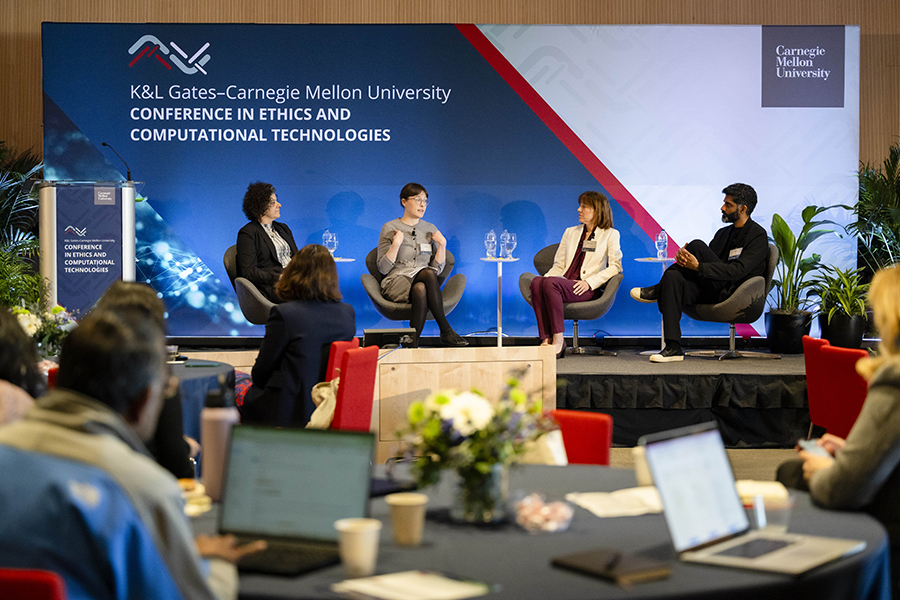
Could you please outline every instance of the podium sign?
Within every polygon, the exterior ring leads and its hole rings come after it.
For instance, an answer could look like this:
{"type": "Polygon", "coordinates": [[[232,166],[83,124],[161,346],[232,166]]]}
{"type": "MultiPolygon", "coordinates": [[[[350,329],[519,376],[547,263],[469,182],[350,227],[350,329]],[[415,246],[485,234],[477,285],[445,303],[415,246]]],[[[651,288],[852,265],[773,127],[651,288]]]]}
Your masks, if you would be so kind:
{"type": "Polygon", "coordinates": [[[44,181],[39,184],[40,220],[41,274],[49,283],[49,298],[51,303],[58,303],[69,311],[81,315],[85,314],[113,282],[119,279],[133,282],[135,274],[135,193],[134,182],[100,182],[44,181]]]}

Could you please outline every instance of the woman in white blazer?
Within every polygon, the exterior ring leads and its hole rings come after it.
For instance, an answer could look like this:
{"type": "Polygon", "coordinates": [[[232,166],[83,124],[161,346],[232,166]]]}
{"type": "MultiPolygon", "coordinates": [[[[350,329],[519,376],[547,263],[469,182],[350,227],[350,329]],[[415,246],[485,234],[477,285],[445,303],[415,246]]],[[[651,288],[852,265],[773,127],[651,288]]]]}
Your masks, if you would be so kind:
{"type": "Polygon", "coordinates": [[[564,303],[587,301],[599,297],[603,285],[616,274],[622,272],[622,256],[619,232],[613,228],[612,212],[607,197],[595,191],[588,191],[580,194],[578,212],[580,225],[568,228],[564,233],[551,269],[542,276],[535,277],[531,283],[532,304],[537,320],[541,345],[554,345],[558,358],[564,357],[565,352],[563,308],[564,303]]]}

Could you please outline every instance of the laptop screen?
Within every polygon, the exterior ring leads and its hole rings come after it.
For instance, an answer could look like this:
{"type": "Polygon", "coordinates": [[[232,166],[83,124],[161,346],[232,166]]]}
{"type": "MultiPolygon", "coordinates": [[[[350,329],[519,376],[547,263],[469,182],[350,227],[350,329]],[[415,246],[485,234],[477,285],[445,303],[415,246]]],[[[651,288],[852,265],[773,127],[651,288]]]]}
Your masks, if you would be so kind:
{"type": "Polygon", "coordinates": [[[342,518],[367,516],[374,437],[368,433],[305,429],[282,429],[240,425],[233,427],[219,522],[220,532],[244,535],[257,535],[332,541],[338,541],[333,522],[342,518]]]}
{"type": "Polygon", "coordinates": [[[665,518],[670,532],[675,550],[681,552],[745,531],[749,528],[748,518],[736,490],[734,478],[720,434],[713,422],[648,436],[644,440],[646,458],[663,505],[665,518]]]}

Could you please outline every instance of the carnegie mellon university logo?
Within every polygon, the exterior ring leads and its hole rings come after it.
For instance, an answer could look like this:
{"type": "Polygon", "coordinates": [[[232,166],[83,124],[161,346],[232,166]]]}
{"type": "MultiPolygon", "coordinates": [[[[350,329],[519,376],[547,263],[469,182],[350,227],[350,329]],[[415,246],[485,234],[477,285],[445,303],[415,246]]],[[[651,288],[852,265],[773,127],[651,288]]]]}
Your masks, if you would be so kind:
{"type": "Polygon", "coordinates": [[[170,42],[168,46],[152,35],[144,35],[135,42],[129,50],[129,55],[135,55],[128,66],[132,67],[140,60],[144,58],[154,58],[166,68],[171,70],[173,64],[186,74],[191,75],[201,72],[206,76],[207,72],[203,67],[211,58],[210,54],[205,53],[211,43],[206,43],[190,55],[181,48],[174,42],[170,42]]]}
{"type": "Polygon", "coordinates": [[[86,228],[79,229],[71,225],[66,227],[64,231],[64,235],[76,235],[83,238],[86,234],[86,228]]]}

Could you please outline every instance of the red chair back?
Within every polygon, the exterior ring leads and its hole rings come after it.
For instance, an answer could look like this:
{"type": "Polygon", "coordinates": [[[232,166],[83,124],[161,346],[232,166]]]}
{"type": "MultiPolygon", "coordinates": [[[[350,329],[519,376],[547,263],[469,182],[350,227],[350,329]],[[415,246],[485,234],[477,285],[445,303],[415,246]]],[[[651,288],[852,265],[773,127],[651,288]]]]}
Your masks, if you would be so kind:
{"type": "Polygon", "coordinates": [[[331,428],[337,430],[370,431],[376,373],[379,348],[375,346],[345,350],[341,365],[340,381],[337,392],[335,410],[331,428]]]}
{"type": "Polygon", "coordinates": [[[613,420],[611,416],[601,413],[578,410],[552,410],[551,414],[559,424],[569,464],[584,464],[609,465],[610,448],[612,444],[613,420]]]}
{"type": "Polygon", "coordinates": [[[56,380],[58,375],[59,367],[55,366],[48,369],[47,375],[48,383],[48,388],[52,389],[56,387],[56,380]]]}
{"type": "Polygon", "coordinates": [[[28,569],[12,569],[0,568],[0,598],[38,600],[66,600],[66,595],[64,581],[58,574],[49,571],[28,569]]]}
{"type": "Polygon", "coordinates": [[[331,381],[336,375],[337,369],[341,367],[341,363],[344,353],[348,350],[358,348],[360,343],[359,338],[355,337],[348,341],[336,341],[331,344],[328,362],[326,372],[325,381],[331,381]]]}
{"type": "Polygon", "coordinates": [[[827,376],[827,403],[826,412],[821,423],[815,422],[825,427],[828,433],[846,438],[860,412],[866,397],[868,388],[867,382],[856,371],[855,366],[860,359],[868,356],[867,350],[843,348],[828,345],[821,348],[820,355],[822,370],[827,376]]]}
{"type": "Polygon", "coordinates": [[[827,420],[826,399],[828,395],[828,375],[822,368],[821,349],[830,344],[827,340],[811,337],[805,334],[802,339],[803,346],[809,411],[812,424],[823,426],[823,419],[827,420]]]}

